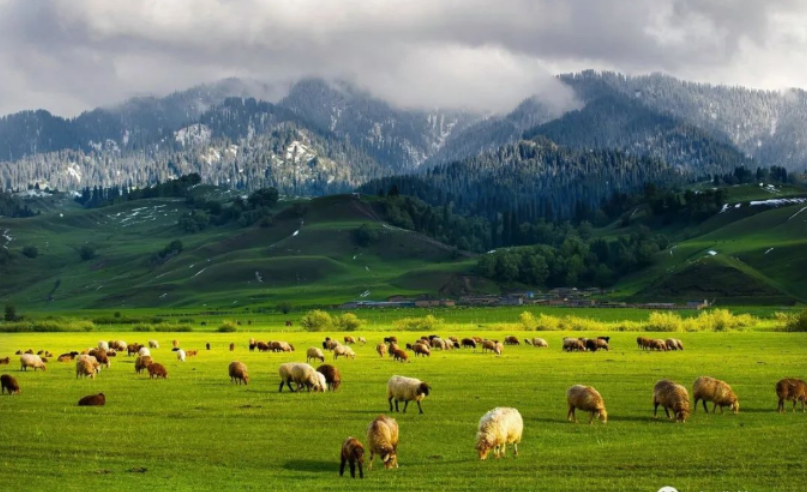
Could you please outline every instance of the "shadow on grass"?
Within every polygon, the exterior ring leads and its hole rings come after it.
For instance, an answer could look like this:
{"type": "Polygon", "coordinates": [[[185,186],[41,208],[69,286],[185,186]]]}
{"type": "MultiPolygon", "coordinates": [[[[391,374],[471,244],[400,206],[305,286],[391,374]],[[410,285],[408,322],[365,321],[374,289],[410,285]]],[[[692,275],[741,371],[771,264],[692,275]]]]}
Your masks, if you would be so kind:
{"type": "Polygon", "coordinates": [[[336,475],[338,474],[339,465],[338,461],[305,460],[292,460],[287,462],[283,466],[283,468],[289,470],[306,472],[329,473],[336,475]]]}

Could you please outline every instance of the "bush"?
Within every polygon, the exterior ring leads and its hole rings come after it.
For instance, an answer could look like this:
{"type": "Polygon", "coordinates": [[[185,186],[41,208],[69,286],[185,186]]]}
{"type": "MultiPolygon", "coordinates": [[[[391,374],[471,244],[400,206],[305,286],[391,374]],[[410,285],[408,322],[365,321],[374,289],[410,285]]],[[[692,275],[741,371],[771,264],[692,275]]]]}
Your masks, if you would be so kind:
{"type": "Polygon", "coordinates": [[[301,325],[308,331],[313,332],[322,331],[329,329],[333,326],[333,319],[327,312],[320,310],[312,310],[304,315],[301,320],[301,325]]]}
{"type": "Polygon", "coordinates": [[[524,329],[528,331],[536,329],[537,322],[534,316],[530,312],[525,311],[519,316],[519,320],[524,329]]]}
{"type": "Polygon", "coordinates": [[[20,318],[17,314],[15,305],[7,304],[5,307],[4,321],[9,322],[14,322],[20,320],[20,318]]]}
{"type": "Polygon", "coordinates": [[[364,320],[362,320],[352,313],[347,313],[343,315],[336,318],[336,325],[340,330],[347,331],[354,331],[360,328],[364,324],[364,320]]]}
{"type": "Polygon", "coordinates": [[[82,331],[89,332],[94,330],[95,326],[91,321],[83,320],[76,320],[57,318],[49,318],[51,319],[10,322],[0,325],[0,332],[7,333],[25,333],[34,332],[38,333],[53,332],[78,332],[82,331]]]}
{"type": "Polygon", "coordinates": [[[647,331],[670,332],[677,332],[684,331],[684,326],[682,318],[677,313],[671,312],[651,312],[646,329],[647,331]]]}
{"type": "Polygon", "coordinates": [[[277,304],[277,308],[281,313],[285,314],[289,314],[292,310],[293,308],[291,303],[287,301],[282,301],[277,304]]]}
{"type": "Polygon", "coordinates": [[[562,320],[556,317],[548,315],[541,313],[537,321],[536,327],[535,329],[539,331],[556,331],[561,329],[562,325],[562,320]]]}
{"type": "Polygon", "coordinates": [[[403,318],[394,322],[393,324],[397,330],[414,331],[434,331],[438,329],[443,325],[443,321],[430,314],[424,317],[418,318],[403,318]]]}
{"type": "Polygon", "coordinates": [[[38,257],[39,251],[38,253],[38,248],[34,246],[29,245],[24,247],[23,246],[22,253],[23,255],[29,258],[34,259],[38,257]]]}
{"type": "Polygon", "coordinates": [[[364,223],[358,228],[353,231],[353,235],[354,239],[359,246],[366,247],[378,241],[379,239],[379,234],[377,230],[368,225],[369,224],[364,223]]]}
{"type": "Polygon", "coordinates": [[[785,326],[786,331],[791,332],[807,332],[807,311],[804,311],[798,315],[790,315],[785,326]]]}
{"type": "Polygon", "coordinates": [[[237,326],[235,322],[231,321],[227,320],[229,321],[224,321],[221,326],[218,327],[217,332],[222,333],[232,333],[237,331],[237,326]]]}

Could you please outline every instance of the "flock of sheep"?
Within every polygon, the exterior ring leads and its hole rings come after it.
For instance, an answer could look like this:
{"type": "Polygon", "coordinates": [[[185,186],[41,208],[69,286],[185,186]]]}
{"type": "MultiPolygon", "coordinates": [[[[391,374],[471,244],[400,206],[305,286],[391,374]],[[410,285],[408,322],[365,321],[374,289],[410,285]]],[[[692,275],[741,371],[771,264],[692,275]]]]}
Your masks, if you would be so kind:
{"type": "MultiPolygon", "coordinates": [[[[654,418],[660,405],[668,418],[674,418],[676,422],[685,422],[700,402],[708,413],[707,402],[713,402],[712,413],[727,407],[736,414],[739,410],[739,399],[728,383],[707,376],[696,378],[692,390],[694,408],[690,404],[690,395],[684,386],[669,380],[657,381],[653,394],[654,418]]],[[[342,382],[340,370],[329,364],[322,364],[316,369],[307,363],[316,360],[325,363],[324,350],[332,352],[335,361],[340,357],[355,359],[356,354],[350,345],[367,343],[363,337],[346,336],[343,343],[326,337],[321,348],[311,346],[306,352],[306,363],[284,363],[277,369],[280,378],[279,393],[285,386],[291,391],[336,391],[342,382]]],[[[76,378],[93,378],[105,367],[111,367],[110,358],[121,352],[136,356],[134,365],[137,374],[147,371],[151,379],[168,378],[166,367],[152,360],[151,350],[160,348],[157,340],[150,340],[146,346],[119,341],[100,341],[97,347],[62,354],[57,360],[61,362],[75,361],[76,378]]],[[[507,445],[512,444],[516,456],[523,429],[523,419],[515,408],[498,407],[486,413],[479,421],[475,447],[481,459],[485,459],[492,450],[496,458],[503,456],[507,445]]],[[[432,350],[477,349],[501,355],[505,345],[521,345],[518,338],[509,335],[502,342],[473,337],[460,340],[455,337],[442,338],[431,334],[404,346],[416,356],[429,357],[432,350]]],[[[395,419],[380,414],[367,428],[370,469],[375,455],[379,456],[385,468],[397,467],[398,426],[395,419]]],[[[405,413],[410,402],[415,402],[422,415],[422,400],[430,394],[432,386],[419,379],[395,375],[387,381],[387,399],[390,411],[400,411],[399,403],[403,402],[405,413]]],[[[607,414],[604,399],[595,388],[576,384],[567,390],[568,420],[577,422],[575,410],[588,411],[590,424],[596,418],[607,424],[607,414]]],[[[785,401],[793,401],[793,412],[799,402],[803,411],[807,402],[807,384],[803,380],[787,378],[776,383],[778,402],[777,411],[785,412],[785,401]]],[[[349,437],[342,443],[340,476],[348,464],[354,478],[356,467],[363,478],[364,446],[357,438],[349,437]]],[[[610,337],[591,338],[563,338],[563,351],[588,351],[609,350],[610,337]]],[[[390,335],[374,348],[381,358],[388,355],[399,362],[410,362],[408,353],[398,345],[398,338],[390,335]]],[[[53,356],[49,352],[29,350],[20,354],[21,371],[46,369],[47,358],[53,356]]],[[[636,341],[640,350],[683,350],[683,343],[677,339],[649,339],[640,336],[636,341]]],[[[249,351],[295,352],[294,345],[281,341],[262,342],[250,338],[249,351]]],[[[227,367],[231,383],[249,385],[247,365],[236,360],[227,367]]],[[[4,373],[0,378],[0,393],[19,394],[21,389],[15,378],[4,373]]],[[[78,406],[103,406],[106,401],[104,393],[84,397],[78,402],[78,406]]],[[[179,362],[196,355],[198,351],[184,351],[174,339],[173,349],[179,362]]],[[[549,346],[543,338],[524,339],[525,344],[540,348],[549,346]]],[[[9,363],[9,357],[0,360],[0,365],[9,363]]],[[[236,345],[230,344],[231,352],[236,345]]]]}

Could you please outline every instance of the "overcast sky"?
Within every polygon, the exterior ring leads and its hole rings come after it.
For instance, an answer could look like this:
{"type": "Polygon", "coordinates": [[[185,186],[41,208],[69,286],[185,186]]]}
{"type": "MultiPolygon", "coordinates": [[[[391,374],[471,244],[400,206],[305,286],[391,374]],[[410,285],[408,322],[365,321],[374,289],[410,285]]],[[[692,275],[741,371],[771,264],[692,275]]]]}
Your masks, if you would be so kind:
{"type": "Polygon", "coordinates": [[[0,114],[41,107],[64,116],[73,116],[83,110],[115,103],[135,95],[162,94],[230,76],[258,79],[283,87],[303,76],[319,76],[352,80],[378,96],[401,106],[456,107],[487,111],[507,110],[535,92],[550,100],[568,97],[551,75],[589,68],[615,70],[635,75],[659,71],[690,80],[773,89],[807,86],[807,0],[119,0],[0,0],[0,114]]]}

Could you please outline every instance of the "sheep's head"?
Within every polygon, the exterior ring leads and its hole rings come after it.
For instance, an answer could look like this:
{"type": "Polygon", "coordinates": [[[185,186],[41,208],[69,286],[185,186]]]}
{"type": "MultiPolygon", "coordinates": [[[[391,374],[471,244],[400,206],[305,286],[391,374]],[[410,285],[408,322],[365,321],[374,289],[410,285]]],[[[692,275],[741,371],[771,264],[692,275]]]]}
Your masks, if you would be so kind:
{"type": "Polygon", "coordinates": [[[475,446],[479,456],[480,460],[486,460],[490,450],[494,448],[493,444],[488,442],[487,438],[477,435],[477,440],[475,446]]]}
{"type": "Polygon", "coordinates": [[[243,376],[243,380],[245,385],[248,385],[249,381],[249,376],[245,374],[243,376]]]}
{"type": "Polygon", "coordinates": [[[605,408],[603,407],[604,408],[600,408],[597,412],[597,418],[600,419],[605,425],[607,422],[607,412],[605,408]]]}
{"type": "Polygon", "coordinates": [[[689,418],[690,412],[689,408],[685,408],[678,410],[675,414],[675,418],[676,422],[679,422],[684,423],[689,418]]]}
{"type": "Polygon", "coordinates": [[[396,449],[392,448],[384,448],[381,453],[381,457],[384,464],[384,469],[394,468],[398,468],[397,453],[396,449]]]}
{"type": "Polygon", "coordinates": [[[417,394],[420,395],[428,396],[432,388],[431,387],[428,383],[424,382],[423,382],[419,385],[418,389],[417,394]]]}

